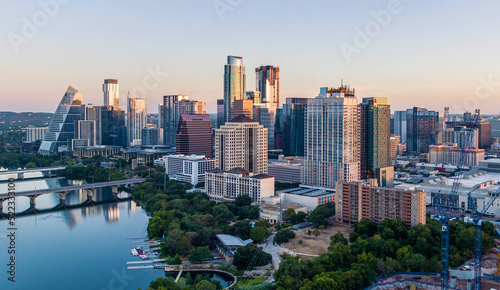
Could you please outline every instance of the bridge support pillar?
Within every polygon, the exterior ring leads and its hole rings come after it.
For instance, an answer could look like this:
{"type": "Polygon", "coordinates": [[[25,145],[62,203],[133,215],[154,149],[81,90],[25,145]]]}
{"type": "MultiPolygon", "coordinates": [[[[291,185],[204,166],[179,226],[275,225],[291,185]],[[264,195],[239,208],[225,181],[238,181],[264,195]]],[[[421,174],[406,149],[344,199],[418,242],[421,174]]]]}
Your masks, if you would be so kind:
{"type": "Polygon", "coordinates": [[[35,209],[36,207],[36,200],[37,196],[32,196],[28,197],[30,198],[30,208],[31,208],[35,209]]]}
{"type": "Polygon", "coordinates": [[[112,192],[112,196],[113,198],[117,198],[118,194],[118,186],[111,186],[112,192]]]}
{"type": "Polygon", "coordinates": [[[58,193],[60,196],[60,205],[65,205],[65,199],[66,195],[70,192],[68,191],[64,192],[58,192],[58,193]]]}
{"type": "Polygon", "coordinates": [[[92,201],[92,200],[94,193],[94,189],[92,188],[88,188],[90,189],[85,189],[85,190],[87,193],[87,201],[92,201]]]}
{"type": "Polygon", "coordinates": [[[20,172],[19,174],[18,172],[18,180],[24,180],[24,173],[20,172]]]}

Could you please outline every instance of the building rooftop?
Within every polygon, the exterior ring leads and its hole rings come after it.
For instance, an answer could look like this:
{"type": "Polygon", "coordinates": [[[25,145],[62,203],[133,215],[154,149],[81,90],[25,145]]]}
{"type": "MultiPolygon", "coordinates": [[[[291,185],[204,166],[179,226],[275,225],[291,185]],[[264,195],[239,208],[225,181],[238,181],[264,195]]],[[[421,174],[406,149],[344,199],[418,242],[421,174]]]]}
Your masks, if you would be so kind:
{"type": "Polygon", "coordinates": [[[234,168],[228,171],[224,171],[228,173],[239,174],[248,174],[251,172],[243,168],[237,167],[235,168],[234,168]]]}
{"type": "Polygon", "coordinates": [[[257,174],[259,175],[250,176],[250,178],[260,179],[275,178],[271,176],[266,174],[257,174]]]}
{"type": "Polygon", "coordinates": [[[307,187],[302,187],[301,185],[301,187],[280,191],[280,193],[284,193],[297,195],[313,197],[320,197],[328,195],[335,194],[335,191],[332,189],[321,188],[307,187]]]}
{"type": "Polygon", "coordinates": [[[209,121],[210,121],[210,118],[208,114],[181,114],[180,119],[184,121],[198,120],[209,121]]]}
{"type": "Polygon", "coordinates": [[[230,120],[229,122],[252,122],[252,123],[256,122],[256,121],[244,115],[240,115],[230,120]]]}
{"type": "MultiPolygon", "coordinates": [[[[238,237],[237,236],[222,234],[217,234],[216,236],[225,246],[230,247],[242,247],[246,245],[246,242],[249,240],[244,241],[238,237]]],[[[252,242],[252,240],[249,241],[252,242]]]]}

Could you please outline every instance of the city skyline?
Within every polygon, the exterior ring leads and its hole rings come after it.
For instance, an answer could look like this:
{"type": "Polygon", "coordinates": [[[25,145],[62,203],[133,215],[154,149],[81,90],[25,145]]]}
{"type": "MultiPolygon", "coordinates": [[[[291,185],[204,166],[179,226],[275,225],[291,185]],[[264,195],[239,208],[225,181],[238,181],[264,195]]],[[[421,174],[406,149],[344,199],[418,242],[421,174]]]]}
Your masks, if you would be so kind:
{"type": "Polygon", "coordinates": [[[365,2],[353,3],[320,1],[313,3],[302,1],[288,2],[240,1],[222,11],[215,3],[226,1],[179,3],[141,3],[125,2],[119,7],[105,2],[95,6],[74,2],[59,5],[56,13],[49,14],[47,23],[36,28],[32,36],[23,34],[24,21],[33,22],[33,14],[46,11],[35,1],[18,1],[8,4],[9,14],[1,20],[6,34],[2,54],[6,71],[1,87],[3,110],[52,112],[59,100],[62,89],[70,85],[79,88],[86,103],[102,104],[102,80],[109,78],[119,79],[122,97],[130,90],[133,97],[145,98],[149,101],[148,113],[154,113],[163,95],[184,94],[207,103],[207,113],[216,113],[216,100],[223,97],[223,66],[228,55],[243,56],[249,84],[255,83],[255,76],[249,72],[262,65],[280,66],[280,105],[289,97],[315,98],[318,87],[340,85],[341,79],[357,89],[358,97],[387,97],[393,111],[418,106],[440,111],[448,105],[452,114],[478,108],[485,114],[498,113],[494,108],[500,104],[500,75],[494,69],[500,58],[495,52],[498,42],[486,27],[495,27],[494,2],[477,3],[449,1],[419,3],[403,1],[390,7],[390,2],[365,2]],[[89,6],[115,12],[110,16],[101,14],[89,6]],[[274,33],[265,36],[258,32],[264,29],[273,29],[274,33]],[[361,39],[367,37],[366,43],[355,46],[356,39],[361,39]],[[323,11],[332,11],[333,17],[321,17],[323,11]],[[22,86],[26,79],[30,79],[30,87],[22,86]],[[144,89],[144,80],[149,77],[149,85],[144,89]],[[103,36],[114,38],[108,44],[103,36]],[[291,23],[296,11],[302,11],[291,23]],[[92,16],[92,23],[83,21],[92,16]],[[262,49],[261,42],[266,42],[266,49],[262,49]],[[366,34],[367,27],[375,30],[366,34]],[[49,68],[52,74],[44,74],[49,68]]]}

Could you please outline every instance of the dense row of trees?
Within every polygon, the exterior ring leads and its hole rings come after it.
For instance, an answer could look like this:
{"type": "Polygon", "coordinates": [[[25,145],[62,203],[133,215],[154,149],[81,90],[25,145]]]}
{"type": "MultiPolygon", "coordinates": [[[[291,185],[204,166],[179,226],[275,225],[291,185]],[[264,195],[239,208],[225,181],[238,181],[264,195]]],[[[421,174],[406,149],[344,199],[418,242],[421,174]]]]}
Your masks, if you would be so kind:
{"type": "Polygon", "coordinates": [[[47,167],[52,166],[65,165],[69,160],[60,156],[56,155],[43,156],[35,153],[29,154],[14,153],[12,152],[0,151],[0,167],[2,167],[10,170],[14,170],[18,168],[25,168],[28,163],[31,168],[38,167],[47,167]]]}
{"type": "MultiPolygon", "coordinates": [[[[375,282],[377,276],[402,271],[427,272],[440,272],[440,225],[428,217],[426,225],[420,225],[410,228],[400,220],[384,220],[378,226],[366,219],[354,224],[348,239],[340,232],[332,236],[328,253],[311,260],[300,261],[297,257],[285,255],[283,260],[275,274],[277,281],[277,289],[360,289],[375,282]]],[[[456,267],[473,256],[473,226],[459,221],[451,221],[450,226],[450,267],[456,267]]],[[[493,241],[487,234],[483,232],[483,255],[490,250],[493,241]]],[[[485,231],[490,232],[492,227],[485,224],[485,231]]]]}
{"type": "Polygon", "coordinates": [[[127,176],[123,173],[114,168],[105,168],[98,166],[94,165],[80,166],[74,166],[70,165],[66,167],[66,172],[65,174],[66,178],[74,180],[83,180],[85,179],[88,183],[93,182],[100,182],[122,180],[127,179],[127,176]]]}
{"type": "MultiPolygon", "coordinates": [[[[269,235],[270,223],[259,221],[253,228],[248,218],[259,218],[259,207],[251,205],[251,198],[247,196],[240,196],[236,199],[234,204],[221,203],[217,204],[213,201],[209,201],[204,193],[197,191],[187,191],[191,187],[171,180],[164,181],[164,169],[156,169],[146,181],[135,187],[132,194],[135,200],[141,200],[151,217],[148,224],[147,230],[149,238],[164,239],[165,243],[162,247],[162,256],[174,257],[175,255],[186,256],[193,263],[208,259],[212,256],[210,250],[215,248],[214,242],[216,234],[228,234],[235,235],[244,240],[251,238],[258,242],[265,240],[269,235]]],[[[236,252],[241,256],[246,256],[249,249],[244,247],[236,252]]],[[[251,251],[258,253],[263,251],[255,246],[251,251]]]]}
{"type": "Polygon", "coordinates": [[[151,282],[149,288],[146,290],[214,290],[223,289],[219,281],[214,281],[210,276],[206,275],[197,275],[193,279],[189,273],[188,273],[185,278],[181,278],[178,282],[175,282],[175,279],[171,277],[163,278],[164,277],[159,277],[151,282]]]}

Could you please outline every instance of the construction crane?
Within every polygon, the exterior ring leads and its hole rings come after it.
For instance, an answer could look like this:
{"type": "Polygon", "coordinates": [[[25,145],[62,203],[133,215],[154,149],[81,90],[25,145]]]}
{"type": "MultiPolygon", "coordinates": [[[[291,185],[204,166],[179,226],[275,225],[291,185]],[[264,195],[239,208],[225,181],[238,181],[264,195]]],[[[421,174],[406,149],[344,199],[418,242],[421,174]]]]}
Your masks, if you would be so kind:
{"type": "MultiPolygon", "coordinates": [[[[442,195],[437,195],[434,200],[436,211],[437,213],[434,218],[441,226],[441,290],[449,289],[449,222],[451,215],[452,207],[455,206],[458,195],[458,191],[460,186],[463,175],[462,171],[465,164],[467,149],[473,145],[474,135],[474,128],[466,128],[465,136],[466,140],[464,148],[460,152],[459,157],[459,161],[457,165],[456,177],[453,183],[451,191],[447,198],[443,199],[442,195]]],[[[477,109],[474,116],[471,123],[475,124],[479,115],[479,111],[477,109]]]]}
{"type": "Polygon", "coordinates": [[[500,193],[500,188],[499,191],[494,193],[493,194],[488,202],[484,207],[482,211],[479,212],[476,205],[473,200],[470,192],[468,195],[468,200],[469,204],[472,208],[473,217],[472,222],[474,225],[474,235],[475,239],[474,248],[475,246],[474,253],[474,290],[481,290],[481,272],[482,250],[482,233],[481,229],[482,225],[482,217],[494,203],[500,193]]]}

